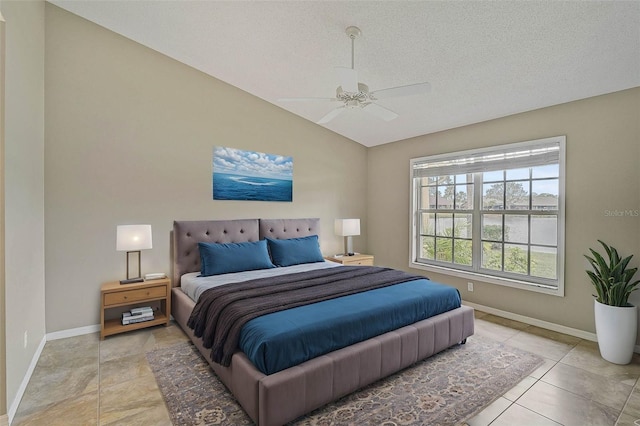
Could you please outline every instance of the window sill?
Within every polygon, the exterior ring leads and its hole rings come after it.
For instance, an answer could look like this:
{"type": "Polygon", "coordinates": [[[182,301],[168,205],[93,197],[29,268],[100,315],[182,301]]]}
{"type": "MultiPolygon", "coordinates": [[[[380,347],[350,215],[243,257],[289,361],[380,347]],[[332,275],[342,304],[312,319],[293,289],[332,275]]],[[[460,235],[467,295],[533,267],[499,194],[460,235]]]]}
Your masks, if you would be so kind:
{"type": "Polygon", "coordinates": [[[449,268],[410,261],[409,266],[411,268],[434,272],[451,276],[510,287],[534,292],[546,294],[560,297],[564,297],[564,288],[561,282],[558,288],[552,288],[539,284],[531,283],[507,278],[497,277],[479,273],[473,272],[462,271],[449,268]]]}

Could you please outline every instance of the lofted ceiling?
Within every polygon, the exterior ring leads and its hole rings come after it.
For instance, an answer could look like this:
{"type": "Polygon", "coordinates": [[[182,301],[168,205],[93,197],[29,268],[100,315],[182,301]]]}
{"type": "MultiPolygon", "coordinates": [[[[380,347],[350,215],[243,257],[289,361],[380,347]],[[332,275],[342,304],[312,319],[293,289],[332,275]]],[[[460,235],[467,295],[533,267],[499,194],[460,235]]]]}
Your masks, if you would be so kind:
{"type": "Polygon", "coordinates": [[[217,78],[313,122],[317,122],[339,104],[325,101],[283,102],[281,98],[306,97],[334,98],[339,81],[334,68],[351,66],[351,41],[345,33],[346,26],[356,25],[363,33],[355,41],[355,65],[360,81],[366,83],[372,91],[427,81],[432,85],[430,93],[378,100],[378,104],[399,114],[395,120],[384,121],[358,108],[348,110],[322,126],[366,146],[373,146],[553,105],[640,86],[640,1],[571,2],[549,1],[263,1],[123,0],[48,0],[60,7],[217,78]]]}

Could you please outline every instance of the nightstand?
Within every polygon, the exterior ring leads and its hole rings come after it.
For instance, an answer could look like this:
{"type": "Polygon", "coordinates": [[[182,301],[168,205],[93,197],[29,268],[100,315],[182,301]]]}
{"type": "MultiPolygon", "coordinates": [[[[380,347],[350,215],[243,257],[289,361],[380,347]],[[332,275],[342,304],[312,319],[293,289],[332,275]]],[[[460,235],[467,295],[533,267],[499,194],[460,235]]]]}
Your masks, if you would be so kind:
{"type": "Polygon", "coordinates": [[[106,336],[154,326],[160,324],[169,325],[171,308],[171,282],[169,278],[152,280],[139,283],[121,285],[119,282],[111,282],[103,284],[101,288],[101,328],[100,337],[102,341],[106,336]],[[120,316],[122,312],[137,307],[148,306],[152,303],[160,308],[154,310],[154,320],[125,325],[122,325],[120,316]]]}
{"type": "Polygon", "coordinates": [[[340,263],[347,266],[374,266],[374,256],[365,254],[355,254],[352,256],[335,256],[327,257],[325,259],[333,262],[340,263]]]}

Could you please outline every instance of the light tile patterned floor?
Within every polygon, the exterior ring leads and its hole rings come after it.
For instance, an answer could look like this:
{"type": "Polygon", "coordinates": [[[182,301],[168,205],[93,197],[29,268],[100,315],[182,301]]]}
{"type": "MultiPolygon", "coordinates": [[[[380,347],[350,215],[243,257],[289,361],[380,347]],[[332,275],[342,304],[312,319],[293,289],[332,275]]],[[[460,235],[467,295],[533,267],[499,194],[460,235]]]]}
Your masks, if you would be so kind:
{"type": "MultiPolygon", "coordinates": [[[[150,349],[169,346],[188,339],[177,325],[158,327],[110,337],[103,341],[93,334],[47,342],[13,421],[12,426],[41,425],[146,425],[170,426],[170,422],[163,400],[144,355],[150,349]]],[[[640,418],[640,390],[637,385],[640,374],[640,355],[635,355],[631,365],[620,366],[603,361],[595,343],[476,311],[476,338],[486,337],[544,356],[545,363],[479,414],[468,421],[468,426],[557,425],[604,425],[637,426],[633,423],[640,418]]]]}

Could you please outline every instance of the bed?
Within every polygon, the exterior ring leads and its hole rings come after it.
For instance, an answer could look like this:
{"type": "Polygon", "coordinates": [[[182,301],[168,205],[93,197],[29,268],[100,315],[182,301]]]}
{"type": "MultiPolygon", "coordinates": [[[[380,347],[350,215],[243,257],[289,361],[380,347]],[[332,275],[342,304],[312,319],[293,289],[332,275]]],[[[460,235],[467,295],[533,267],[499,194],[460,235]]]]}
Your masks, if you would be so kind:
{"type": "Polygon", "coordinates": [[[474,332],[473,309],[461,306],[436,315],[313,358],[270,374],[262,373],[241,350],[233,351],[228,366],[211,361],[211,351],[187,324],[197,303],[180,288],[182,277],[201,270],[198,243],[234,243],[257,242],[266,238],[280,240],[319,235],[319,219],[259,219],[216,221],[175,221],[172,233],[172,315],[253,421],[260,426],[282,425],[326,404],[454,345],[464,342],[474,332]]]}

